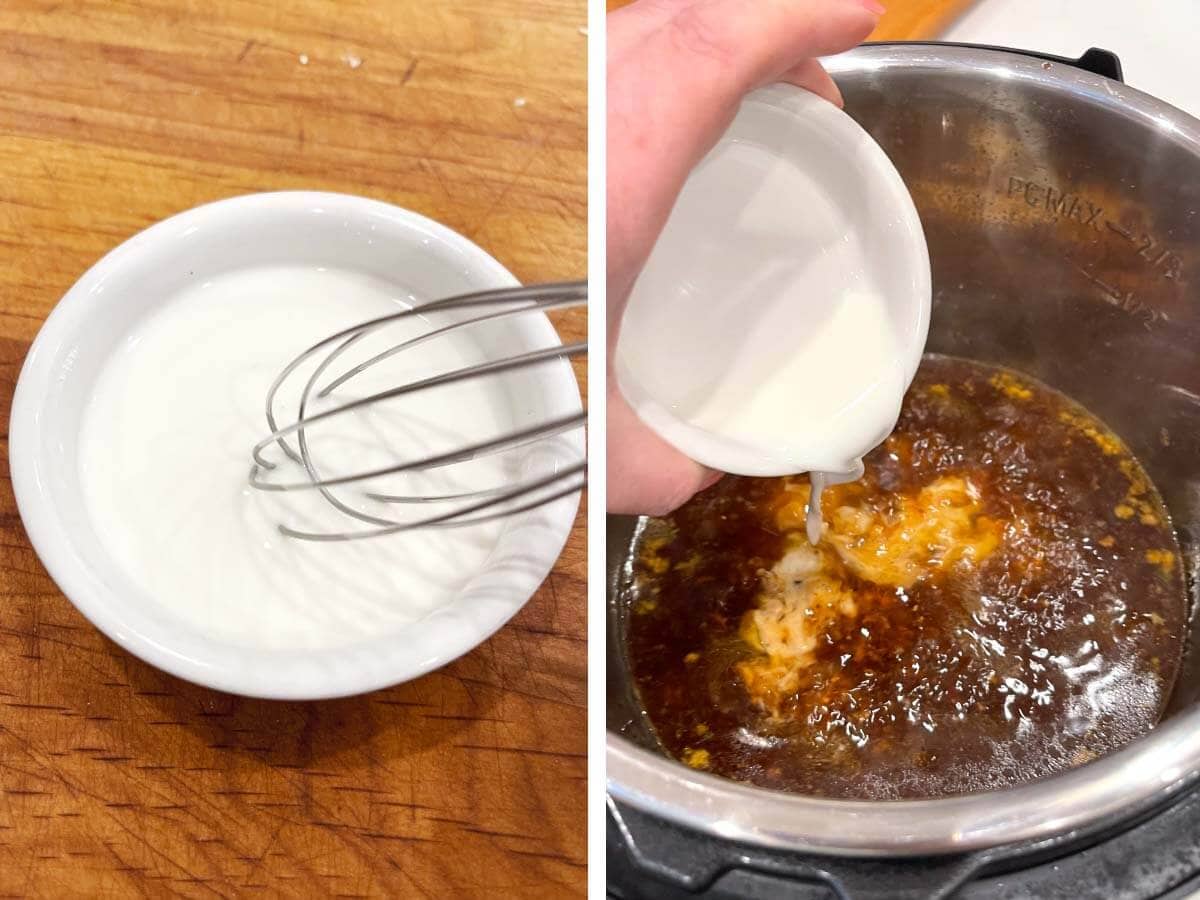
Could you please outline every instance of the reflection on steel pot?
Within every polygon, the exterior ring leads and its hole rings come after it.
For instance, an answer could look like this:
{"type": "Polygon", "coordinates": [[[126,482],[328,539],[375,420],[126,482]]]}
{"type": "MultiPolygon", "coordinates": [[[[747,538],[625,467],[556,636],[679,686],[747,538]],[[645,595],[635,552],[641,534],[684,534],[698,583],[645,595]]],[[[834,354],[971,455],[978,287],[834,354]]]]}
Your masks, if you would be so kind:
{"type": "MultiPolygon", "coordinates": [[[[851,114],[873,134],[895,163],[913,194],[926,230],[933,270],[934,300],[928,350],[1000,364],[1026,372],[1082,403],[1120,434],[1159,487],[1175,521],[1193,593],[1200,557],[1200,121],[1115,81],[1059,61],[986,48],[915,44],[866,46],[829,63],[851,114]]],[[[905,855],[949,853],[1086,831],[1145,810],[1191,783],[1200,771],[1200,654],[1189,651],[1165,720],[1153,732],[1116,752],[1066,773],[1003,791],[920,801],[839,801],[767,791],[693,771],[661,755],[633,695],[623,656],[623,612],[619,590],[635,522],[612,517],[609,524],[608,790],[617,801],[710,835],[764,846],[850,855],[905,855]]]]}

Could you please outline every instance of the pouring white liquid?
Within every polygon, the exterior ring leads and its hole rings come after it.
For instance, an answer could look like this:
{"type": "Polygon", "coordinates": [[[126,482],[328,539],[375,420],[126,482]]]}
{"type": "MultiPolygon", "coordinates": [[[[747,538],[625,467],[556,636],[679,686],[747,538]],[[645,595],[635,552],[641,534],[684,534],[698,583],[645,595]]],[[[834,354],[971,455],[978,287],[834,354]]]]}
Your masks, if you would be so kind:
{"type": "Polygon", "coordinates": [[[823,520],[821,502],[823,490],[827,486],[856,480],[862,476],[864,470],[862,461],[859,460],[855,469],[847,473],[836,473],[814,472],[810,473],[810,494],[806,517],[806,535],[811,545],[815,545],[819,542],[823,528],[823,520]]]}
{"type": "MultiPolygon", "coordinates": [[[[412,300],[395,285],[350,272],[293,266],[234,271],[169,299],[133,332],[104,368],[84,421],[81,437],[81,480],[92,520],[110,552],[151,600],[204,636],[249,648],[311,649],[343,646],[385,635],[453,600],[487,560],[503,527],[500,523],[342,543],[311,543],[283,537],[276,529],[281,521],[302,529],[338,531],[370,527],[336,513],[316,492],[264,493],[247,486],[251,448],[268,433],[264,415],[265,394],[282,367],[300,351],[340,329],[392,312],[412,300]]],[[[315,456],[326,475],[347,474],[428,452],[431,448],[512,429],[515,413],[503,388],[483,380],[412,397],[397,405],[375,406],[310,433],[315,456]]],[[[352,387],[357,397],[413,380],[415,376],[481,361],[482,350],[467,338],[421,345],[364,374],[352,387]]],[[[493,459],[400,480],[399,492],[475,488],[511,478],[505,462],[493,459]]],[[[280,482],[304,481],[304,472],[292,464],[271,475],[280,482]]],[[[284,425],[295,412],[294,393],[280,403],[284,425]]]]}
{"type": "Polygon", "coordinates": [[[627,401],[646,424],[683,453],[712,468],[740,475],[771,476],[814,473],[808,532],[814,542],[820,535],[820,493],[825,485],[859,478],[863,457],[891,433],[924,347],[930,300],[928,256],[910,196],[878,146],[856,124],[827,103],[777,86],[747,100],[727,135],[691,175],[628,301],[614,358],[615,375],[627,401]]]}

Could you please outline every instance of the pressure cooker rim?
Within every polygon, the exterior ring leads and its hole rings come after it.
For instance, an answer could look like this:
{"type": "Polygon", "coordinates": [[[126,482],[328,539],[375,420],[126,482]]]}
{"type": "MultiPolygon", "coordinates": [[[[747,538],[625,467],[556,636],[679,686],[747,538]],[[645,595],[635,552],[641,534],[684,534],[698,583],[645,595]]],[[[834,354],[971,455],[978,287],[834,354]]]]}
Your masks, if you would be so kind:
{"type": "MultiPolygon", "coordinates": [[[[1002,790],[929,799],[884,801],[838,800],[773,791],[699,772],[638,746],[610,731],[607,736],[607,790],[613,798],[644,812],[712,836],[773,848],[839,855],[889,857],[959,853],[1088,833],[1154,808],[1194,783],[1200,775],[1200,708],[1186,709],[1126,746],[1075,769],[1002,790]]],[[[903,70],[1022,82],[1031,88],[1061,92],[1083,103],[1098,105],[1200,156],[1200,120],[1134,88],[1078,68],[1011,51],[941,44],[871,44],[825,61],[833,78],[874,77],[875,72],[903,70]]]]}
{"type": "Polygon", "coordinates": [[[840,77],[859,76],[882,70],[896,71],[913,70],[935,73],[944,72],[958,76],[980,76],[1019,82],[1065,93],[1100,105],[1118,114],[1159,130],[1166,137],[1200,154],[1200,120],[1170,104],[1126,84],[1068,64],[1048,62],[1043,56],[1028,55],[1016,50],[930,42],[889,42],[863,45],[853,50],[823,60],[824,67],[836,82],[840,77]]]}
{"type": "Polygon", "coordinates": [[[649,814],[712,836],[772,848],[835,855],[888,857],[951,854],[1049,839],[1066,834],[1082,835],[1161,804],[1197,781],[1196,759],[1200,759],[1200,710],[1190,710],[1128,745],[1076,769],[1017,786],[989,792],[928,799],[883,801],[829,799],[770,790],[695,771],[609,732],[606,745],[607,791],[615,799],[649,814]]]}

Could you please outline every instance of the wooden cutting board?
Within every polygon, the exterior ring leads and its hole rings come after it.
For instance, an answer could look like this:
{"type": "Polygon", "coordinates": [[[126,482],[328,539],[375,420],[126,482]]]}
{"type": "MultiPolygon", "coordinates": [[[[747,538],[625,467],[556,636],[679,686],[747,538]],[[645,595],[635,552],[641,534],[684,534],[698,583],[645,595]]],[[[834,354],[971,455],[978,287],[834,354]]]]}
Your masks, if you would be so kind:
{"type": "MultiPolygon", "coordinates": [[[[0,499],[0,895],[49,897],[422,896],[532,897],[582,896],[585,878],[585,559],[582,512],[556,570],[522,613],[474,653],[419,681],[366,696],[322,703],[255,702],[202,689],[157,672],[105,640],[63,597],[31,551],[17,515],[5,464],[0,499]]],[[[3,0],[0,16],[0,419],[6,424],[18,368],[42,320],[65,290],[104,252],[157,219],[206,201],[251,191],[305,187],[358,193],[410,207],[465,233],[527,281],[581,277],[586,271],[586,112],[584,0],[457,0],[453,3],[302,0],[297,2],[150,0],[3,0]]],[[[557,318],[564,337],[583,336],[586,316],[578,311],[557,318]]]]}
{"type": "MultiPolygon", "coordinates": [[[[883,0],[886,10],[875,30],[868,39],[874,41],[901,40],[926,40],[937,39],[953,21],[969,7],[974,0],[883,0]]],[[[607,0],[608,11],[629,5],[634,0],[607,0]]]]}
{"type": "Polygon", "coordinates": [[[868,40],[875,41],[904,40],[932,40],[940,38],[948,27],[971,6],[974,0],[889,0],[882,0],[886,10],[868,40]]]}

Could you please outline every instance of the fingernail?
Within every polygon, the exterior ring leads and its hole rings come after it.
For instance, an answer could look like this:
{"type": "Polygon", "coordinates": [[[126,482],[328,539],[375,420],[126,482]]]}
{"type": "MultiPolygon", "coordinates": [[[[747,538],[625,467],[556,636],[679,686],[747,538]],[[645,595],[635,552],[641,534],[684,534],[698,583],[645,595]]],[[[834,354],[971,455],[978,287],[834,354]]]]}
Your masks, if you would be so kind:
{"type": "Polygon", "coordinates": [[[857,0],[861,5],[869,11],[878,16],[882,15],[886,10],[886,8],[875,0],[857,0]]]}

